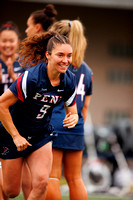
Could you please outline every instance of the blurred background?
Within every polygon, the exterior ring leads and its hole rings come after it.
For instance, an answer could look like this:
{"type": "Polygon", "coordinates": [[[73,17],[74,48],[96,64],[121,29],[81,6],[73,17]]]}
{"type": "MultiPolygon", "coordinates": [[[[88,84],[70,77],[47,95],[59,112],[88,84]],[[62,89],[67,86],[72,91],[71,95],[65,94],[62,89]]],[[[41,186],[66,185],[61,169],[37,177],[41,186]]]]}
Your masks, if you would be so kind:
{"type": "MultiPolygon", "coordinates": [[[[57,11],[58,11],[57,20],[64,19],[80,19],[85,28],[85,33],[88,43],[85,60],[93,71],[93,93],[89,110],[88,111],[88,118],[85,127],[86,150],[84,154],[86,159],[90,158],[104,160],[111,172],[111,178],[114,176],[108,185],[116,185],[122,187],[124,186],[116,181],[115,180],[120,176],[114,174],[121,165],[125,168],[129,168],[131,173],[133,168],[133,130],[132,126],[133,122],[133,0],[55,0],[0,0],[0,6],[1,10],[0,15],[0,24],[10,20],[14,21],[18,26],[22,34],[22,39],[26,37],[25,31],[26,27],[26,22],[30,13],[36,10],[44,8],[46,4],[53,3],[57,11]],[[119,144],[116,149],[112,148],[114,144],[119,144]],[[121,155],[118,155],[120,150],[121,155]]],[[[100,175],[96,176],[96,173],[91,172],[91,180],[93,180],[94,185],[101,183],[100,175]]],[[[90,173],[87,166],[87,171],[84,167],[84,173],[90,173]]],[[[121,182],[126,182],[124,178],[121,182]]],[[[102,167],[100,173],[104,170],[102,167]]],[[[107,176],[109,180],[108,173],[107,176]]],[[[121,177],[125,175],[122,174],[121,177]]]]}

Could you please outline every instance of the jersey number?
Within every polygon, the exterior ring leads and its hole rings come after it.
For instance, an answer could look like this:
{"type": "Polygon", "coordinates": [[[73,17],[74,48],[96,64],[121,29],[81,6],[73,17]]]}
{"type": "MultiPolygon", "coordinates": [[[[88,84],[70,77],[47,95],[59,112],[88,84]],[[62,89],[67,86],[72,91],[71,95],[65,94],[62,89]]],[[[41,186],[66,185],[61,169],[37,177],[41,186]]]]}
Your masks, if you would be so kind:
{"type": "Polygon", "coordinates": [[[85,94],[85,84],[83,84],[84,76],[86,75],[82,74],[80,76],[79,82],[77,88],[77,95],[81,95],[81,101],[83,101],[83,98],[85,94]]]}
{"type": "Polygon", "coordinates": [[[41,113],[37,115],[36,119],[37,118],[38,119],[42,119],[47,112],[47,108],[48,109],[52,106],[46,105],[44,105],[40,110],[41,113]]]}

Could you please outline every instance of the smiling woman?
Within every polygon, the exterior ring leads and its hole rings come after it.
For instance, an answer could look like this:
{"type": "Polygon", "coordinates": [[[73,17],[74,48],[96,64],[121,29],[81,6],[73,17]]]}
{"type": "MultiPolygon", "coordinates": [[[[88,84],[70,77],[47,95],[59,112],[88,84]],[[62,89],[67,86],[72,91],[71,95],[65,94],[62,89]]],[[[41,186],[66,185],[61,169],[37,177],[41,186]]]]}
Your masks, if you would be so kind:
{"type": "Polygon", "coordinates": [[[49,63],[51,63],[51,66],[56,69],[56,72],[59,73],[65,73],[69,65],[71,64],[72,60],[72,47],[69,45],[65,44],[65,48],[64,49],[64,44],[61,45],[56,47],[56,49],[53,49],[53,53],[51,54],[50,52],[50,55],[47,51],[46,54],[47,59],[49,59],[50,60],[49,63]],[[54,59],[51,59],[55,62],[55,66],[57,67],[54,67],[54,65],[52,65],[51,61],[50,56],[51,58],[54,57],[54,59]]]}
{"type": "Polygon", "coordinates": [[[0,29],[0,53],[1,51],[0,58],[0,95],[10,86],[13,81],[15,81],[19,74],[24,71],[24,68],[21,68],[21,67],[18,62],[18,54],[17,52],[20,41],[20,35],[19,31],[17,27],[13,22],[9,21],[2,25],[2,26],[0,29]]]}
{"type": "Polygon", "coordinates": [[[66,115],[63,121],[63,126],[69,129],[75,127],[78,121],[78,117],[76,103],[76,85],[75,76],[67,69],[72,59],[72,48],[67,37],[58,34],[54,32],[47,32],[40,35],[26,38],[21,44],[20,59],[22,66],[26,66],[28,64],[29,68],[22,74],[18,78],[0,98],[0,120],[2,124],[0,127],[0,157],[2,161],[3,177],[3,191],[7,198],[13,198],[20,193],[22,176],[22,167],[25,160],[31,172],[32,182],[32,187],[28,199],[32,200],[37,199],[42,200],[44,199],[52,164],[52,139],[56,136],[50,123],[53,108],[63,99],[66,115]],[[10,114],[9,109],[13,105],[12,111],[10,114]]]}

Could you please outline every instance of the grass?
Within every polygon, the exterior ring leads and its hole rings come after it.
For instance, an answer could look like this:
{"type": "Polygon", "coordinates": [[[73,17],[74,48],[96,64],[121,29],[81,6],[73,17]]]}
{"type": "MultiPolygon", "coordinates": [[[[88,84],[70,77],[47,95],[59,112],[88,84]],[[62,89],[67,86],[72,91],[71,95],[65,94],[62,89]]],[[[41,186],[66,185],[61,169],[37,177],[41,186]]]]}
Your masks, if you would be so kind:
{"type": "MultiPolygon", "coordinates": [[[[111,197],[103,195],[89,195],[88,198],[88,200],[133,200],[133,198],[128,198],[122,197],[124,198],[111,197]]],[[[15,200],[24,200],[23,195],[24,194],[21,194],[17,197],[13,199],[15,200]]],[[[62,200],[69,200],[69,197],[67,196],[62,196],[62,200]]],[[[12,200],[11,198],[10,200],[12,200]]]]}
{"type": "Polygon", "coordinates": [[[133,200],[133,198],[128,198],[122,197],[124,198],[120,197],[122,198],[108,196],[106,195],[90,195],[88,198],[88,200],[133,200]]]}
{"type": "MultiPolygon", "coordinates": [[[[88,200],[133,200],[133,196],[132,198],[130,197],[124,197],[122,198],[121,196],[121,198],[109,196],[106,195],[108,194],[104,194],[98,195],[99,194],[94,194],[92,195],[88,195],[88,200]]],[[[15,200],[24,200],[23,194],[21,192],[20,195],[18,197],[11,199],[13,198],[9,199],[12,200],[14,199],[15,200]]],[[[60,184],[63,185],[67,184],[67,183],[64,177],[62,177],[60,181],[60,184]]],[[[62,195],[62,200],[69,200],[69,199],[68,195],[62,195]]]]}

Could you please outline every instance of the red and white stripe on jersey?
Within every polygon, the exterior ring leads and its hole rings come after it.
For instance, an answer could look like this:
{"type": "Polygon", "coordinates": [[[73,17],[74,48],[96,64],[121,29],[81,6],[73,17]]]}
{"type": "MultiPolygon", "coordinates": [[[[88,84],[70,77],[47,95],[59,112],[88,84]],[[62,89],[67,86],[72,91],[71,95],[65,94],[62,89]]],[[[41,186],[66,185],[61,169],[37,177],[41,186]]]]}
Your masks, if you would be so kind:
{"type": "Polygon", "coordinates": [[[72,104],[73,106],[76,103],[76,97],[75,97],[76,96],[77,90],[75,89],[74,93],[72,95],[65,103],[66,106],[70,106],[72,104]],[[74,98],[75,98],[75,101],[74,98]],[[74,100],[74,103],[73,100],[74,100]],[[73,102],[73,103],[72,102],[73,102]]]}
{"type": "Polygon", "coordinates": [[[24,94],[25,99],[27,96],[27,91],[26,87],[27,89],[26,85],[27,81],[28,71],[25,71],[25,73],[19,76],[17,80],[17,88],[18,98],[22,101],[24,101],[23,94],[24,94]],[[21,79],[22,81],[22,86],[21,83],[21,79]]]}

